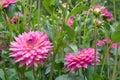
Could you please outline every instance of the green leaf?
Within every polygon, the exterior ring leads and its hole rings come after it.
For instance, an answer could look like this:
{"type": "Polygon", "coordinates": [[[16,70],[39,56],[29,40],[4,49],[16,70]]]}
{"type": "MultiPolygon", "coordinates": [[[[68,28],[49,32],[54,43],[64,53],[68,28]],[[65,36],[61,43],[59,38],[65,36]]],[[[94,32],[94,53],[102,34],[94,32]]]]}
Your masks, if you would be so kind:
{"type": "Polygon", "coordinates": [[[29,72],[25,72],[25,76],[27,77],[27,80],[34,80],[33,73],[33,71],[27,71],[29,72]]]}
{"type": "Polygon", "coordinates": [[[50,73],[51,69],[51,64],[48,64],[47,68],[45,72],[45,74],[46,74],[50,73]]]}
{"type": "Polygon", "coordinates": [[[64,25],[63,28],[67,33],[69,37],[73,40],[75,39],[75,33],[74,29],[70,28],[68,25],[64,25]]]}
{"type": "Polygon", "coordinates": [[[90,65],[89,65],[87,69],[86,70],[86,76],[88,80],[93,80],[94,67],[90,65]]]}
{"type": "Polygon", "coordinates": [[[44,0],[43,3],[42,3],[45,8],[48,12],[48,13],[52,15],[52,10],[50,9],[50,5],[49,0],[44,0]]]}
{"type": "Polygon", "coordinates": [[[118,42],[119,44],[120,40],[120,24],[116,25],[118,26],[114,26],[115,28],[116,29],[112,30],[111,38],[113,42],[118,42]]]}
{"type": "Polygon", "coordinates": [[[120,42],[120,31],[116,31],[112,33],[111,38],[113,42],[120,42]]]}
{"type": "Polygon", "coordinates": [[[11,4],[9,7],[5,8],[5,10],[9,18],[11,18],[17,14],[20,14],[21,13],[18,8],[16,4],[11,4]]]}
{"type": "Polygon", "coordinates": [[[7,73],[8,73],[9,77],[10,80],[17,80],[18,78],[17,74],[15,69],[13,68],[14,69],[9,69],[7,73]]]}
{"type": "Polygon", "coordinates": [[[4,72],[1,68],[0,70],[0,78],[3,80],[5,80],[4,72]]]}
{"type": "Polygon", "coordinates": [[[93,74],[94,79],[92,80],[101,80],[100,75],[99,75],[96,73],[93,74]]]}
{"type": "Polygon", "coordinates": [[[71,44],[70,46],[74,52],[76,55],[78,50],[77,45],[75,45],[71,44]]]}
{"type": "Polygon", "coordinates": [[[67,19],[71,16],[76,14],[77,13],[81,11],[87,10],[90,9],[86,6],[80,6],[82,7],[77,7],[72,9],[71,13],[68,15],[67,19]]]}
{"type": "Polygon", "coordinates": [[[55,0],[54,2],[55,6],[59,6],[59,0],[55,0]]]}
{"type": "Polygon", "coordinates": [[[51,27],[50,26],[46,26],[45,29],[46,33],[48,34],[51,41],[53,40],[53,36],[52,32],[53,32],[51,27]]]}
{"type": "Polygon", "coordinates": [[[71,79],[67,76],[69,75],[62,75],[58,77],[54,80],[69,80],[71,79]]]}
{"type": "Polygon", "coordinates": [[[68,75],[62,75],[58,77],[54,80],[84,80],[83,77],[76,75],[78,76],[74,75],[70,76],[68,75]]]}
{"type": "Polygon", "coordinates": [[[49,3],[50,1],[50,5],[54,5],[54,0],[50,0],[49,3]]]}
{"type": "Polygon", "coordinates": [[[104,22],[104,25],[107,30],[110,30],[110,24],[106,22],[104,22]]]}

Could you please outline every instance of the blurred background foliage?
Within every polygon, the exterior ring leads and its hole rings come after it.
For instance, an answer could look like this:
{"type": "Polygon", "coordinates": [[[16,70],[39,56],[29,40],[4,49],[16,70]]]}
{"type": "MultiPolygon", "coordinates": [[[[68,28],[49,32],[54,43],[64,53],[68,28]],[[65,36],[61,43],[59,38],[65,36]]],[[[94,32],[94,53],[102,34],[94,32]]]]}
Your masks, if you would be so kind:
{"type": "MultiPolygon", "coordinates": [[[[111,55],[109,66],[106,60],[105,64],[102,63],[104,62],[105,54],[103,53],[107,53],[108,45],[103,47],[102,48],[98,47],[98,51],[101,53],[100,58],[101,62],[97,66],[96,73],[94,73],[93,68],[93,66],[89,66],[89,68],[84,71],[84,75],[82,69],[77,73],[71,72],[67,72],[65,69],[64,62],[64,57],[67,53],[72,52],[76,54],[78,49],[88,48],[90,47],[94,47],[94,26],[93,22],[95,18],[94,16],[87,16],[87,11],[91,8],[96,5],[100,5],[104,6],[112,13],[114,17],[114,21],[110,22],[104,22],[103,20],[104,26],[103,24],[102,28],[98,28],[98,33],[97,37],[98,39],[97,41],[105,38],[109,38],[113,40],[115,42],[120,42],[120,40],[118,40],[120,32],[119,31],[114,33],[114,31],[119,30],[120,24],[120,0],[19,0],[16,4],[15,6],[11,5],[6,10],[7,15],[11,17],[14,14],[19,13],[19,12],[24,14],[24,17],[19,17],[19,19],[15,24],[11,24],[6,21],[5,14],[1,8],[0,11],[0,35],[4,36],[0,36],[0,40],[4,41],[0,44],[1,47],[5,42],[6,46],[4,50],[0,50],[1,55],[0,56],[0,79],[2,80],[35,80],[34,75],[38,74],[39,80],[50,80],[49,76],[51,75],[53,76],[51,80],[112,80],[111,78],[113,71],[115,61],[116,51],[117,50],[113,50],[113,52],[110,52],[110,57],[111,55]],[[10,52],[9,50],[9,46],[10,42],[14,40],[14,37],[25,32],[26,32],[33,30],[37,30],[46,32],[49,36],[50,39],[54,46],[54,50],[47,55],[51,58],[46,60],[46,65],[45,67],[41,66],[36,73],[31,68],[27,71],[24,66],[22,69],[18,68],[18,64],[14,64],[11,58],[8,57],[10,52]],[[71,28],[68,26],[67,21],[72,15],[76,16],[74,18],[73,27],[71,28]],[[102,71],[102,78],[100,75],[102,66],[103,65],[104,65],[104,67],[102,71]],[[66,3],[66,7],[61,6],[64,3],[66,3]],[[19,20],[23,21],[20,24],[19,20]],[[105,33],[107,29],[108,33],[105,33]],[[19,79],[19,77],[22,77],[22,79],[19,79]]],[[[116,79],[113,80],[120,80],[120,54],[119,54],[117,59],[118,61],[116,67],[116,79]]]]}

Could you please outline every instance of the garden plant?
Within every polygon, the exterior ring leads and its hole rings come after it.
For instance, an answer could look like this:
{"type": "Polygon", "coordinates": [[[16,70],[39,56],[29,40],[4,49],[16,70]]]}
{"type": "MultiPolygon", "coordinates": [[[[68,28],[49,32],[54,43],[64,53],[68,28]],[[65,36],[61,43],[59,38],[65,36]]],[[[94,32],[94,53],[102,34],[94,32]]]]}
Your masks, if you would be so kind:
{"type": "Polygon", "coordinates": [[[0,0],[0,80],[120,80],[120,0],[0,0]]]}

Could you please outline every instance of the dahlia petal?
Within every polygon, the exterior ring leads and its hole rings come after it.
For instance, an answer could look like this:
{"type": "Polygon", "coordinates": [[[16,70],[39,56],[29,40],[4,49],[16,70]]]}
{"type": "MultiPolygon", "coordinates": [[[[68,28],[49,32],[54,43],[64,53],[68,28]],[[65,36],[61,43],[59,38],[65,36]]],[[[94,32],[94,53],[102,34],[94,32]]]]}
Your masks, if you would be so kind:
{"type": "Polygon", "coordinates": [[[24,60],[24,61],[27,66],[32,63],[33,60],[31,59],[26,58],[28,59],[24,60]]]}
{"type": "Polygon", "coordinates": [[[31,54],[27,53],[26,54],[22,56],[25,58],[27,58],[31,56],[31,54]]]}
{"type": "Polygon", "coordinates": [[[40,65],[44,65],[44,60],[39,60],[39,62],[42,64],[40,65]]]}
{"type": "Polygon", "coordinates": [[[86,64],[84,64],[83,67],[86,68],[89,66],[86,64]]]}
{"type": "Polygon", "coordinates": [[[28,70],[28,68],[29,68],[34,64],[32,63],[28,64],[30,65],[26,65],[26,69],[28,70]]]}
{"type": "Polygon", "coordinates": [[[25,65],[25,62],[23,60],[21,63],[20,61],[19,67],[21,67],[25,65]]]}
{"type": "Polygon", "coordinates": [[[14,57],[18,55],[19,54],[12,53],[8,56],[10,57],[14,57]]]}
{"type": "Polygon", "coordinates": [[[69,67],[76,64],[76,62],[71,62],[73,63],[68,64],[68,68],[69,67]]]}
{"type": "Polygon", "coordinates": [[[76,65],[77,68],[81,68],[82,66],[79,64],[76,65]]]}
{"type": "Polygon", "coordinates": [[[14,60],[15,63],[19,62],[23,60],[23,57],[16,57],[14,60]]]}
{"type": "Polygon", "coordinates": [[[38,66],[36,62],[33,62],[35,68],[39,67],[38,66]]]}

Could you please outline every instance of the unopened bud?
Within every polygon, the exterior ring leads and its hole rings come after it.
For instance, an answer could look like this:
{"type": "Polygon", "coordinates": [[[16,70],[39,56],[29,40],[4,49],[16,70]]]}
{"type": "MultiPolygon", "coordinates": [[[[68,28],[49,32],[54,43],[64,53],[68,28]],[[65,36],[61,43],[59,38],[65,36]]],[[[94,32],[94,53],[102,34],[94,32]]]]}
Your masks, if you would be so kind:
{"type": "Polygon", "coordinates": [[[101,11],[101,9],[97,8],[96,7],[93,11],[95,15],[96,13],[98,15],[101,11]]]}
{"type": "Polygon", "coordinates": [[[99,27],[103,25],[101,21],[99,20],[95,20],[94,22],[97,27],[99,27]]]}

